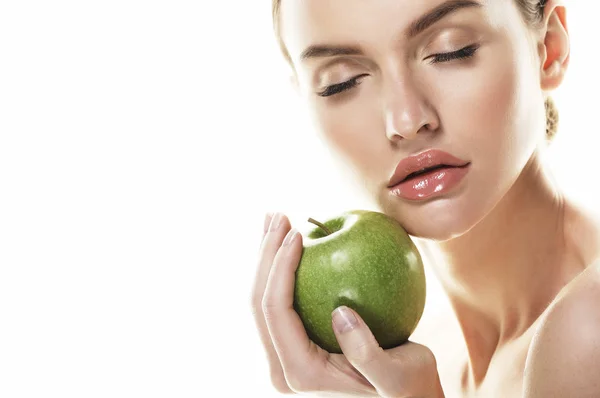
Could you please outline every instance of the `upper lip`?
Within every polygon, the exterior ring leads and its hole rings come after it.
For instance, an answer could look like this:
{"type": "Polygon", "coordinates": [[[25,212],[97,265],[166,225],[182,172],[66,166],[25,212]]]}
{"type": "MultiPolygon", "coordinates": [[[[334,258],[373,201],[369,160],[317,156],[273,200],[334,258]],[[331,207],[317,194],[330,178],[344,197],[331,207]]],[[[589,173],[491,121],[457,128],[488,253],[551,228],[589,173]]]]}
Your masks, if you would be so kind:
{"type": "Polygon", "coordinates": [[[390,178],[388,187],[392,187],[402,182],[411,174],[418,171],[422,171],[430,168],[443,165],[444,166],[460,167],[470,164],[468,162],[458,158],[444,151],[435,149],[431,150],[428,150],[401,160],[396,167],[393,176],[390,178]]]}

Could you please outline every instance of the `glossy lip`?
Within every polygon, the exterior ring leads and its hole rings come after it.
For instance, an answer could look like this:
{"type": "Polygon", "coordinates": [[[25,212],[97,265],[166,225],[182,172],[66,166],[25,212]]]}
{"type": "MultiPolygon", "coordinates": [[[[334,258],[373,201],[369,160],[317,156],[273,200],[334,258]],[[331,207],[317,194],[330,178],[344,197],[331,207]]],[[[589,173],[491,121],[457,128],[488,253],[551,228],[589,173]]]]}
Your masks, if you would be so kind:
{"type": "Polygon", "coordinates": [[[419,176],[405,180],[390,189],[391,194],[399,198],[410,201],[421,201],[426,200],[444,195],[448,193],[461,183],[468,173],[470,168],[470,164],[460,167],[446,167],[431,171],[419,176]]]}
{"type": "Polygon", "coordinates": [[[407,157],[399,162],[392,176],[389,181],[388,188],[392,188],[402,182],[411,174],[415,172],[425,170],[434,167],[443,165],[447,166],[458,167],[466,166],[470,163],[454,156],[444,151],[436,149],[427,150],[419,154],[407,157]]]}

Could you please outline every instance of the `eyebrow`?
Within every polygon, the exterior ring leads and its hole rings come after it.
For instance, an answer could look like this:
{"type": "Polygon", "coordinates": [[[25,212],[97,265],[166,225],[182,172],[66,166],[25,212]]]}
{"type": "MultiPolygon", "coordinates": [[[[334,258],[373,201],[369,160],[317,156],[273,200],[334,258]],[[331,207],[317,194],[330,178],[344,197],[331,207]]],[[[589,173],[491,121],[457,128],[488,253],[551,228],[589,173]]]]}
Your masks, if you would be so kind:
{"type": "MultiPolygon", "coordinates": [[[[482,4],[474,0],[449,0],[437,6],[410,24],[404,35],[408,38],[413,38],[444,18],[462,9],[477,7],[482,7],[482,4]]],[[[300,60],[304,61],[311,58],[317,58],[330,57],[342,55],[362,55],[363,53],[359,47],[349,46],[311,45],[301,53],[300,60]]]]}
{"type": "Polygon", "coordinates": [[[421,33],[434,24],[453,13],[454,13],[462,9],[478,7],[482,7],[482,4],[473,0],[450,0],[438,6],[411,24],[407,31],[406,35],[409,39],[421,33]]]}

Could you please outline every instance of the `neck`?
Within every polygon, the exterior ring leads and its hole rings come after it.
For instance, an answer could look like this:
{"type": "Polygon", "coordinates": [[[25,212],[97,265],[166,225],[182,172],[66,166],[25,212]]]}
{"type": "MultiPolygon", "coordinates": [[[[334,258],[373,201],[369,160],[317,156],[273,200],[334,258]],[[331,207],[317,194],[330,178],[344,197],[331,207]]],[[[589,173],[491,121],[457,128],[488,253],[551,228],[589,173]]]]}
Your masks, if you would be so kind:
{"type": "Polygon", "coordinates": [[[544,171],[538,156],[534,155],[508,193],[483,220],[465,234],[445,242],[425,242],[425,250],[436,257],[433,266],[455,312],[467,346],[471,379],[478,384],[484,378],[494,353],[504,344],[520,336],[532,326],[560,290],[576,272],[575,267],[568,268],[566,259],[565,212],[565,200],[558,192],[552,180],[544,171]]]}

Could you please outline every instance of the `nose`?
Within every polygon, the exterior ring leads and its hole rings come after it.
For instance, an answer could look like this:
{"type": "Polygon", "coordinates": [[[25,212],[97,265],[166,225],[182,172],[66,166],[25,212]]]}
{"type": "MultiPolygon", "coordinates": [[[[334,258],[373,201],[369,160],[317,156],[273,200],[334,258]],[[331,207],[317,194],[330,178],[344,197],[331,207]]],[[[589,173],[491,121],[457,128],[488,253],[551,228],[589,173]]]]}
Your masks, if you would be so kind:
{"type": "Polygon", "coordinates": [[[439,118],[435,110],[426,97],[424,91],[419,89],[418,84],[412,82],[408,79],[404,79],[400,82],[396,82],[392,85],[388,87],[385,102],[384,111],[386,135],[389,140],[393,142],[404,139],[413,140],[421,133],[425,131],[436,131],[439,127],[439,118]]]}

